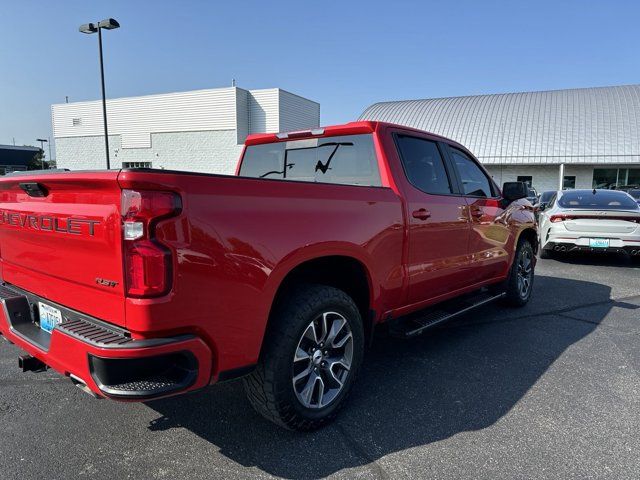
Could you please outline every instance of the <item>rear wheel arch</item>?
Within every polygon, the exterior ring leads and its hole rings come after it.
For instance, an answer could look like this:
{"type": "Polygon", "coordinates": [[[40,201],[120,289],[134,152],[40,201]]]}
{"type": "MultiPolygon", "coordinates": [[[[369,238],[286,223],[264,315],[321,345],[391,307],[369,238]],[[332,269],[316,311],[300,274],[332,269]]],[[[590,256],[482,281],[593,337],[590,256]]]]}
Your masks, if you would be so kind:
{"type": "Polygon", "coordinates": [[[373,328],[374,318],[372,307],[373,291],[371,275],[366,266],[359,260],[354,257],[345,255],[334,255],[311,258],[301,262],[287,272],[280,282],[273,297],[266,327],[264,332],[262,350],[264,350],[264,341],[270,330],[273,315],[296,287],[302,284],[311,284],[324,285],[336,288],[344,292],[353,299],[361,315],[365,332],[365,338],[368,338],[373,328]]]}
{"type": "Polygon", "coordinates": [[[538,244],[538,235],[537,231],[533,228],[527,227],[521,231],[519,235],[517,241],[514,246],[514,251],[522,240],[527,240],[531,245],[533,249],[534,254],[536,254],[538,250],[539,245],[538,244]]]}

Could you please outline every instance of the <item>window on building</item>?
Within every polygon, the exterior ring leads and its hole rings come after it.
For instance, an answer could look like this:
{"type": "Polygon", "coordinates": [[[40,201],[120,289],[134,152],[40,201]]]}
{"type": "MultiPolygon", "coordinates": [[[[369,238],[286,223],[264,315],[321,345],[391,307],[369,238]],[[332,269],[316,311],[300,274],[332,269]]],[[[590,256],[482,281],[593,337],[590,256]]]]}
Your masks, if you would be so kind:
{"type": "Polygon", "coordinates": [[[626,186],[640,185],[640,168],[594,168],[592,188],[611,189],[626,186]]]}
{"type": "Polygon", "coordinates": [[[403,135],[398,135],[397,138],[398,147],[406,176],[410,183],[423,192],[431,194],[451,194],[452,190],[450,182],[445,168],[443,159],[436,143],[425,139],[403,135]]]}
{"type": "Polygon", "coordinates": [[[80,126],[82,123],[81,118],[73,118],[72,121],[72,125],[75,126],[80,126]]]}
{"type": "Polygon", "coordinates": [[[564,176],[563,179],[563,189],[575,189],[576,181],[576,176],[564,176]]]}
{"type": "Polygon", "coordinates": [[[517,181],[526,183],[528,187],[532,188],[532,176],[517,176],[517,181]]]}
{"type": "Polygon", "coordinates": [[[122,168],[128,169],[139,168],[152,168],[152,162],[122,162],[122,168]]]}
{"type": "Polygon", "coordinates": [[[634,186],[640,186],[640,168],[630,168],[628,170],[627,185],[634,186]]]}
{"type": "Polygon", "coordinates": [[[493,191],[490,181],[479,166],[463,152],[452,147],[450,150],[460,178],[463,188],[463,192],[465,195],[481,197],[493,197],[493,191]]]}
{"type": "Polygon", "coordinates": [[[380,186],[381,182],[377,158],[371,134],[306,139],[248,146],[243,157],[239,176],[258,178],[371,186],[380,186]]]}

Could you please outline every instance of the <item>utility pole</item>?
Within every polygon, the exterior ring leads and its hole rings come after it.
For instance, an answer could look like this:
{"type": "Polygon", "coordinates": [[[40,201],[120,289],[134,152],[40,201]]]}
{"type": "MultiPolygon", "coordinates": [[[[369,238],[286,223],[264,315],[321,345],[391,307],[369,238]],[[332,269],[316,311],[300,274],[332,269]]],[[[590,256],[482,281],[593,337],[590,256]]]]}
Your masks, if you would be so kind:
{"type": "MultiPolygon", "coordinates": [[[[44,157],[44,144],[45,142],[48,143],[48,139],[38,138],[37,141],[41,143],[41,150],[44,157]]],[[[45,164],[43,160],[41,160],[42,165],[43,169],[45,168],[45,164]]],[[[49,151],[50,153],[50,150],[49,151]]]]}

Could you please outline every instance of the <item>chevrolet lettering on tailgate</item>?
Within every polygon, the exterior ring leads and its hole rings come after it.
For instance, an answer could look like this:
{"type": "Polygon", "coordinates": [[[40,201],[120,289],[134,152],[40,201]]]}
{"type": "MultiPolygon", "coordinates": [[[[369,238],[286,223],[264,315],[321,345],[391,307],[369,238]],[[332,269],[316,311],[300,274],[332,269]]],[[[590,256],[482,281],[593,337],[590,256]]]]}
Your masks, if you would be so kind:
{"type": "Polygon", "coordinates": [[[0,225],[7,225],[36,230],[47,231],[69,234],[94,236],[95,232],[95,226],[101,223],[100,221],[73,217],[57,217],[50,215],[29,214],[4,210],[0,210],[0,225]]]}

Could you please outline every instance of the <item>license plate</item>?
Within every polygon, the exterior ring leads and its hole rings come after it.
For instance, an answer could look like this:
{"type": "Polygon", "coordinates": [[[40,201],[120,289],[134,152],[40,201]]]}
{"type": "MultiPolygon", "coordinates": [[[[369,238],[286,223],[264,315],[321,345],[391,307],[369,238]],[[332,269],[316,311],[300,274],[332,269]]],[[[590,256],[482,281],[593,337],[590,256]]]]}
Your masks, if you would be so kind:
{"type": "Polygon", "coordinates": [[[45,331],[51,333],[56,325],[62,322],[62,316],[60,310],[49,305],[39,302],[39,312],[40,328],[45,331]]]}
{"type": "Polygon", "coordinates": [[[593,248],[608,248],[609,246],[609,239],[594,238],[590,238],[592,239],[589,239],[589,246],[593,248]]]}

